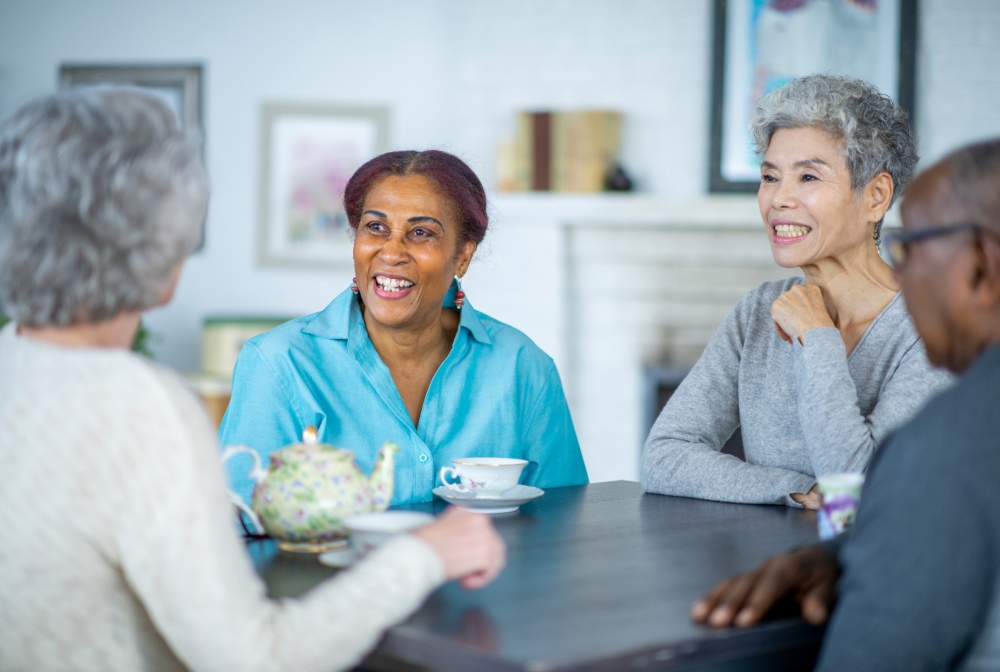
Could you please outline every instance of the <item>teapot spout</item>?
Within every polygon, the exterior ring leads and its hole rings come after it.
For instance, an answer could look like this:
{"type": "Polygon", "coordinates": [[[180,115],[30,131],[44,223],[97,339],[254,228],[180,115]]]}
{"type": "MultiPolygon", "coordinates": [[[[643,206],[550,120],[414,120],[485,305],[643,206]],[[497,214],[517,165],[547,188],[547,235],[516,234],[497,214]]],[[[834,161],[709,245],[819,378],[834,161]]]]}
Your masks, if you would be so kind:
{"type": "Polygon", "coordinates": [[[372,510],[377,512],[384,511],[389,505],[392,499],[394,484],[395,454],[401,449],[397,444],[390,442],[385,442],[379,451],[374,468],[369,479],[369,485],[371,496],[372,510]]]}

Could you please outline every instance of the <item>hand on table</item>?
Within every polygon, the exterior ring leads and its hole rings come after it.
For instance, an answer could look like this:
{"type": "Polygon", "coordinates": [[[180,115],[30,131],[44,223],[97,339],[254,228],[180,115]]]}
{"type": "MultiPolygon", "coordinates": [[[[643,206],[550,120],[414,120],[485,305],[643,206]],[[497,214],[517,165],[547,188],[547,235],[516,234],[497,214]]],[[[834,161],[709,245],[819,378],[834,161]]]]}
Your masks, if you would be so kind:
{"type": "Polygon", "coordinates": [[[818,484],[814,484],[807,493],[790,493],[789,496],[792,500],[809,510],[819,510],[822,505],[822,496],[818,488],[818,484]]]}
{"type": "Polygon", "coordinates": [[[738,626],[745,627],[759,622],[774,605],[785,597],[792,597],[800,605],[802,618],[818,626],[826,621],[835,598],[835,587],[840,574],[840,568],[835,557],[822,546],[814,545],[797,549],[784,555],[768,559],[752,572],[732,577],[721,582],[707,595],[692,606],[691,616],[694,621],[716,627],[738,626]]]}
{"type": "Polygon", "coordinates": [[[481,588],[495,579],[505,565],[506,546],[495,529],[489,516],[464,510],[450,506],[436,521],[414,532],[414,535],[432,546],[442,561],[447,580],[459,579],[463,588],[472,589],[481,588]]]}
{"type": "Polygon", "coordinates": [[[817,285],[797,284],[780,295],[772,304],[770,313],[780,338],[790,343],[797,339],[801,344],[805,343],[806,333],[809,329],[827,327],[836,327],[827,310],[821,291],[817,285]]]}

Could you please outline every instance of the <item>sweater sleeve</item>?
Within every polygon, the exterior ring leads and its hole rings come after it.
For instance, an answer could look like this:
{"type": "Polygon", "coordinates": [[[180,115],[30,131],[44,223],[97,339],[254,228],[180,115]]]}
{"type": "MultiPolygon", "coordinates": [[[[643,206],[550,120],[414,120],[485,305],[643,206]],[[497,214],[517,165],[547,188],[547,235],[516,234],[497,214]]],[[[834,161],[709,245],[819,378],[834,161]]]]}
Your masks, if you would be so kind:
{"type": "Polygon", "coordinates": [[[856,384],[850,373],[845,345],[837,328],[811,329],[807,334],[805,346],[795,345],[795,379],[798,395],[798,414],[814,475],[843,472],[862,472],[868,467],[876,448],[890,432],[911,417],[933,393],[939,390],[950,380],[950,376],[931,367],[916,336],[893,371],[880,383],[878,401],[868,417],[860,409],[856,384]]]}
{"type": "Polygon", "coordinates": [[[134,504],[117,522],[116,540],[122,572],[163,638],[189,668],[203,670],[324,670],[349,668],[378,640],[384,629],[410,614],[443,579],[443,569],[433,549],[415,537],[404,536],[394,540],[351,569],[320,585],[300,600],[270,601],[232,524],[232,509],[225,495],[223,476],[209,426],[190,400],[175,392],[155,401],[159,412],[147,415],[142,426],[135,427],[130,443],[142,450],[142,460],[126,480],[128,500],[134,504]]]}
{"type": "Polygon", "coordinates": [[[748,463],[734,456],[721,453],[721,448],[740,424],[738,381],[744,338],[743,333],[750,309],[749,296],[737,305],[711,340],[702,356],[669,400],[654,425],[646,442],[642,461],[641,478],[646,492],[741,503],[788,504],[788,493],[807,491],[815,481],[811,476],[791,470],[748,463]]]}
{"type": "Polygon", "coordinates": [[[894,435],[881,450],[866,483],[855,527],[838,554],[844,570],[839,585],[839,599],[825,637],[818,670],[895,670],[906,671],[955,669],[970,649],[983,626],[993,594],[996,528],[988,515],[990,498],[982,494],[996,487],[992,481],[984,483],[975,463],[962,464],[945,443],[947,439],[926,424],[894,435]]]}

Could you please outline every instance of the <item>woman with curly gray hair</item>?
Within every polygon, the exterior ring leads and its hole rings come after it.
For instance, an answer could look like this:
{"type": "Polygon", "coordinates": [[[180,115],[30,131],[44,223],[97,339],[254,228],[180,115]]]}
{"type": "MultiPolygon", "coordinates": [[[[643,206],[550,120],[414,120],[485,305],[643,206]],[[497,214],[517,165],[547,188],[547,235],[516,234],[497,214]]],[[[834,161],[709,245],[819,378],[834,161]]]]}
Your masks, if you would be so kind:
{"type": "Polygon", "coordinates": [[[181,133],[170,110],[154,97],[134,90],[106,88],[50,96],[26,105],[0,128],[0,302],[14,321],[0,332],[0,517],[12,542],[0,548],[0,669],[162,670],[342,669],[355,664],[386,627],[408,615],[444,579],[461,578],[468,588],[487,584],[503,566],[504,547],[486,516],[455,510],[416,532],[396,538],[347,574],[321,586],[300,601],[270,601],[236,530],[213,432],[205,413],[177,376],[129,352],[142,311],[170,300],[184,260],[198,242],[209,193],[198,142],[181,133]]]}
{"type": "Polygon", "coordinates": [[[814,75],[797,79],[762,98],[749,125],[762,166],[758,205],[775,261],[784,268],[800,268],[803,276],[760,285],[738,303],[658,418],[648,438],[642,462],[642,482],[648,492],[736,502],[799,505],[818,509],[817,477],[834,472],[864,472],[877,446],[950,378],[932,369],[905,309],[893,271],[880,257],[880,229],[885,214],[910,178],[917,159],[906,113],[870,84],[851,77],[814,75]],[[720,450],[737,428],[741,429],[745,461],[720,450]]]}

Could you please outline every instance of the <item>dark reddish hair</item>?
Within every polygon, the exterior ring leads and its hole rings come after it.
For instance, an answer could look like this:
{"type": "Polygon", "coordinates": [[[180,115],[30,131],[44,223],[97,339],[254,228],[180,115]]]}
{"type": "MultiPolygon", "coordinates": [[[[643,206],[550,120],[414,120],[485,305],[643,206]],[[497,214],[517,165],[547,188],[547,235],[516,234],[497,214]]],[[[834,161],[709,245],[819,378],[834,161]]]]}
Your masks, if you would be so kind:
{"type": "Polygon", "coordinates": [[[480,180],[470,168],[459,158],[449,153],[437,150],[414,151],[414,150],[389,152],[376,157],[364,164],[355,172],[346,185],[343,202],[345,211],[352,228],[356,230],[359,225],[365,199],[372,187],[381,179],[390,175],[405,176],[415,174],[423,175],[435,181],[457,209],[460,223],[459,244],[470,241],[478,245],[484,239],[488,226],[487,204],[486,193],[480,180]]]}

